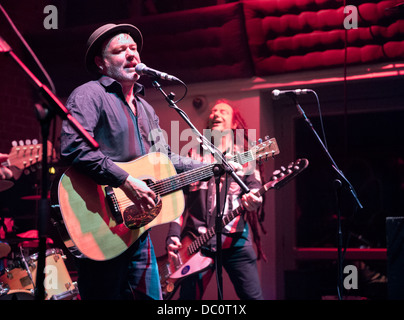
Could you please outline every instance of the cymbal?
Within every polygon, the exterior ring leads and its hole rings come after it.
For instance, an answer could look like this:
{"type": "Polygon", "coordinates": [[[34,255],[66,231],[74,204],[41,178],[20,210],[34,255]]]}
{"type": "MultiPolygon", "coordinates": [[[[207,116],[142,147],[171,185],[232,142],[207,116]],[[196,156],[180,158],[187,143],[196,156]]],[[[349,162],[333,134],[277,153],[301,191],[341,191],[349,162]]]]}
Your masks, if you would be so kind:
{"type": "Polygon", "coordinates": [[[25,196],[21,197],[21,200],[33,200],[37,201],[41,199],[41,196],[39,195],[27,195],[29,196],[25,196]]]}
{"type": "Polygon", "coordinates": [[[6,180],[0,180],[0,192],[4,191],[14,186],[14,183],[12,181],[6,180]]]}
{"type": "Polygon", "coordinates": [[[8,256],[8,255],[11,251],[11,247],[5,242],[1,242],[0,240],[0,258],[4,258],[4,257],[8,256]]]}
{"type": "Polygon", "coordinates": [[[28,238],[16,237],[12,236],[14,237],[8,237],[5,239],[9,245],[17,245],[23,242],[27,241],[40,240],[36,238],[28,238]]]}
{"type": "MultiPolygon", "coordinates": [[[[26,238],[15,237],[11,238],[7,238],[7,242],[12,246],[16,246],[26,248],[37,248],[39,245],[39,238],[26,238]]],[[[51,238],[47,238],[46,241],[46,245],[51,245],[53,244],[53,240],[51,238]]]]}
{"type": "MultiPolygon", "coordinates": [[[[19,245],[19,246],[26,247],[37,247],[39,243],[39,237],[38,230],[30,230],[16,235],[19,237],[24,240],[20,242],[19,245]]],[[[46,244],[53,244],[53,240],[52,239],[47,237],[46,240],[46,244]]]]}
{"type": "MultiPolygon", "coordinates": [[[[30,200],[39,201],[41,199],[41,195],[29,195],[21,197],[22,200],[30,200]]],[[[50,195],[48,194],[47,198],[50,199],[50,195]]]]}

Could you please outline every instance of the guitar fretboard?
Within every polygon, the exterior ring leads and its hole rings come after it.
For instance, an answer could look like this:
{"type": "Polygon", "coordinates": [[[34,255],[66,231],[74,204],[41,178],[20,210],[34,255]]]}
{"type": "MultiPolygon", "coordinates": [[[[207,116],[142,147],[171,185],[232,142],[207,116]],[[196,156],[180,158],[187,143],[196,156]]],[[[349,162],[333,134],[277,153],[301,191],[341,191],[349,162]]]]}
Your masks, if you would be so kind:
{"type": "MultiPolygon", "coordinates": [[[[203,234],[197,238],[189,245],[188,249],[188,253],[191,255],[198,251],[201,247],[207,243],[216,233],[215,231],[215,227],[213,226],[208,229],[206,233],[203,234]]],[[[244,213],[245,209],[241,205],[235,209],[230,213],[225,216],[222,220],[222,226],[224,226],[231,222],[232,220],[243,213],[244,213]]]]}
{"type": "MultiPolygon", "coordinates": [[[[150,184],[149,187],[154,193],[162,196],[180,189],[192,183],[206,179],[214,175],[213,170],[214,164],[211,164],[194,169],[188,171],[165,179],[160,180],[150,184]]],[[[246,163],[254,160],[254,153],[250,150],[243,153],[238,154],[229,159],[231,161],[236,162],[242,165],[246,163]]]]}
{"type": "MultiPolygon", "coordinates": [[[[295,164],[293,161],[288,167],[288,171],[280,172],[282,174],[278,177],[277,175],[272,176],[272,178],[255,193],[256,196],[260,196],[264,195],[264,193],[273,188],[278,188],[287,183],[303,170],[307,167],[308,163],[307,159],[298,159],[295,164]]],[[[203,234],[198,237],[189,245],[188,249],[188,253],[191,255],[198,251],[204,245],[216,234],[215,230],[215,226],[208,228],[206,233],[203,234]]],[[[230,213],[225,216],[222,220],[222,226],[224,226],[231,222],[236,217],[244,213],[245,211],[244,207],[240,203],[240,206],[235,209],[230,213]]]]}

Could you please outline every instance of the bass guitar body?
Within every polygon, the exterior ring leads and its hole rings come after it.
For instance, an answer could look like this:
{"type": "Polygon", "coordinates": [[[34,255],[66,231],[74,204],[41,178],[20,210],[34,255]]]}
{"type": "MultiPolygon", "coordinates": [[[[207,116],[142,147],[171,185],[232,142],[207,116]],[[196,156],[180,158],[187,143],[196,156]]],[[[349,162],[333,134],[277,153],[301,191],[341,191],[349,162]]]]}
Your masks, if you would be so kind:
{"type": "Polygon", "coordinates": [[[203,254],[203,250],[193,252],[189,249],[196,238],[193,234],[190,234],[181,239],[182,247],[177,254],[177,258],[173,259],[169,259],[167,254],[157,258],[158,266],[159,266],[160,280],[164,300],[170,299],[175,293],[180,281],[193,274],[201,272],[205,270],[214,264],[214,259],[203,254]]]}

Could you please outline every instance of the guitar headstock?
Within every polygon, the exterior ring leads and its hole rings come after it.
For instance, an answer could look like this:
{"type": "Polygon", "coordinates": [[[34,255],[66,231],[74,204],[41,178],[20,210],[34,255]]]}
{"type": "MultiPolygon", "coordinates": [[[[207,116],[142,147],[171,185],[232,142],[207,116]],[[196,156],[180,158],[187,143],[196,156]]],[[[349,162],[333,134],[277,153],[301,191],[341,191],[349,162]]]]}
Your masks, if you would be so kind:
{"type": "Polygon", "coordinates": [[[280,153],[279,148],[278,146],[275,138],[270,138],[267,136],[263,142],[262,139],[258,139],[259,144],[255,145],[251,150],[254,159],[255,159],[259,162],[265,161],[271,158],[280,153]]]}
{"type": "MultiPolygon", "coordinates": [[[[42,151],[43,145],[37,143],[39,142],[35,139],[31,141],[29,140],[24,141],[20,140],[19,142],[13,141],[13,146],[9,154],[8,161],[8,165],[15,167],[21,170],[27,169],[33,166],[41,163],[42,159],[42,151]]],[[[47,143],[47,154],[49,162],[55,159],[56,154],[51,142],[49,140],[47,143]]]]}
{"type": "Polygon", "coordinates": [[[264,185],[263,189],[266,191],[273,188],[278,189],[280,188],[289,182],[301,172],[306,169],[309,163],[308,159],[302,158],[303,159],[298,159],[290,163],[286,169],[283,165],[280,169],[274,171],[270,181],[264,185]]]}

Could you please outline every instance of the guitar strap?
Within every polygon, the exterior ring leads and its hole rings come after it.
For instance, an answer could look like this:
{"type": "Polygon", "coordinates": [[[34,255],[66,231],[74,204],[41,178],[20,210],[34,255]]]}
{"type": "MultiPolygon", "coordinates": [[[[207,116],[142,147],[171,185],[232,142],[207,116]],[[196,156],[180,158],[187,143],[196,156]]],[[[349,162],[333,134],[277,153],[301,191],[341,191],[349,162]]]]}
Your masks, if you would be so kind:
{"type": "MultiPolygon", "coordinates": [[[[224,212],[224,209],[226,205],[226,200],[228,192],[228,188],[231,182],[231,180],[230,176],[225,175],[225,180],[223,180],[222,185],[219,192],[220,192],[220,206],[221,212],[225,213],[224,212]]],[[[209,218],[208,223],[208,228],[215,226],[216,219],[217,213],[217,203],[211,215],[208,215],[209,218]]],[[[213,190],[211,190],[211,196],[216,198],[216,188],[215,177],[210,178],[213,180],[213,184],[210,185],[213,190]]],[[[211,239],[211,241],[212,245],[216,245],[216,237],[215,237],[211,239]]],[[[232,208],[228,208],[228,210],[232,210],[232,208]]],[[[222,216],[221,220],[224,217],[222,216]]]]}

